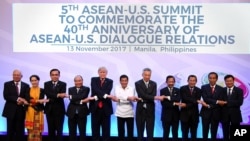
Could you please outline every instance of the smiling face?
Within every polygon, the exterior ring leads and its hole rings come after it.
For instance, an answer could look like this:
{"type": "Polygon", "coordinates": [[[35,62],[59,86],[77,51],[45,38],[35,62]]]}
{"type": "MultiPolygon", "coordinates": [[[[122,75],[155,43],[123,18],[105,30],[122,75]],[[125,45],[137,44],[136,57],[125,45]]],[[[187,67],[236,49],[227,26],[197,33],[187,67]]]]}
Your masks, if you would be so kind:
{"type": "Polygon", "coordinates": [[[81,87],[83,84],[83,80],[81,76],[76,76],[74,79],[74,83],[77,88],[81,87]]]}
{"type": "Polygon", "coordinates": [[[30,80],[32,87],[38,87],[39,83],[39,80],[35,77],[34,76],[30,78],[30,80]]]}
{"type": "Polygon", "coordinates": [[[98,74],[101,79],[105,79],[107,75],[107,73],[108,73],[106,68],[103,67],[98,70],[98,74]]]}
{"type": "Polygon", "coordinates": [[[197,82],[197,78],[195,77],[189,77],[188,79],[188,83],[189,87],[195,87],[195,86],[197,82]]]}
{"type": "Polygon", "coordinates": [[[234,86],[234,79],[231,77],[227,77],[229,78],[225,79],[225,83],[226,87],[230,88],[234,86]]]}
{"type": "Polygon", "coordinates": [[[12,77],[13,75],[13,81],[17,82],[21,81],[22,75],[21,71],[17,70],[14,70],[13,73],[12,77]]]}
{"type": "Polygon", "coordinates": [[[214,86],[216,83],[218,79],[218,76],[217,75],[212,73],[213,74],[209,74],[208,78],[209,82],[210,85],[214,86]]]}

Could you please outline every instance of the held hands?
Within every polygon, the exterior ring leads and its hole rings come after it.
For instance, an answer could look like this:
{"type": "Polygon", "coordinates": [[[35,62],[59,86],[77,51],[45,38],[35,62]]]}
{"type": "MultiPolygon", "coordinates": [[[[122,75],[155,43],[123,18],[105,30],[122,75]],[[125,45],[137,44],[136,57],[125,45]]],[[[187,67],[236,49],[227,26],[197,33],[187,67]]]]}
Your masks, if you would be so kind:
{"type": "Polygon", "coordinates": [[[223,105],[227,104],[227,102],[222,100],[217,100],[217,102],[216,103],[221,106],[225,106],[223,105]]]}
{"type": "Polygon", "coordinates": [[[82,98],[81,103],[88,103],[90,101],[95,100],[95,97],[89,97],[87,98],[83,99],[82,98]]]}
{"type": "Polygon", "coordinates": [[[29,105],[29,104],[24,98],[20,97],[18,97],[17,102],[18,105],[29,105]]]}
{"type": "Polygon", "coordinates": [[[49,102],[49,99],[40,99],[35,102],[42,104],[49,102]]]}
{"type": "Polygon", "coordinates": [[[178,102],[174,102],[173,105],[175,106],[179,106],[181,108],[185,108],[187,106],[186,103],[178,102]]]}
{"type": "Polygon", "coordinates": [[[129,101],[136,102],[142,100],[142,99],[135,96],[130,96],[126,99],[129,101]]]}
{"type": "Polygon", "coordinates": [[[197,103],[201,104],[203,106],[208,108],[209,106],[207,103],[201,100],[197,100],[197,103]]]}
{"type": "Polygon", "coordinates": [[[68,97],[70,96],[65,93],[58,93],[57,96],[59,98],[70,98],[68,97]]]}

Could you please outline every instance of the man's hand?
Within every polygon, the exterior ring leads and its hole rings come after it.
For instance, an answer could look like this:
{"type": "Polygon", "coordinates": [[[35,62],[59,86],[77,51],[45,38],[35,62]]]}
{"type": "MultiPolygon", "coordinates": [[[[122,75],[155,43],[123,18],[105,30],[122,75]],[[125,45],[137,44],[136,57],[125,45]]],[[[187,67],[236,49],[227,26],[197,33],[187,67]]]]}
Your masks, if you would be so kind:
{"type": "Polygon", "coordinates": [[[179,103],[179,107],[184,108],[187,106],[186,103],[179,103]]]}
{"type": "Polygon", "coordinates": [[[67,94],[65,93],[59,93],[58,92],[57,97],[62,98],[66,98],[67,96],[67,94]]]}
{"type": "Polygon", "coordinates": [[[223,106],[228,102],[221,100],[217,100],[217,104],[221,106],[223,106]]]}
{"type": "Polygon", "coordinates": [[[155,100],[158,100],[163,101],[165,98],[165,96],[155,96],[155,100]]]}
{"type": "Polygon", "coordinates": [[[49,99],[41,99],[37,100],[38,103],[43,104],[49,102],[49,99]]]}

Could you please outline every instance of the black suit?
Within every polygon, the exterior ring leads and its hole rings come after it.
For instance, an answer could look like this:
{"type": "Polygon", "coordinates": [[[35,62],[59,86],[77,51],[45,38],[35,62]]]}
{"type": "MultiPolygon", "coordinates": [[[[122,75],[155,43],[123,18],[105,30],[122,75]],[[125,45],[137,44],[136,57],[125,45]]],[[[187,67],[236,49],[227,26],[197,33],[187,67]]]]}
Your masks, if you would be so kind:
{"type": "Polygon", "coordinates": [[[110,122],[111,114],[113,114],[113,110],[112,103],[111,99],[107,98],[104,98],[104,95],[107,94],[109,95],[110,94],[113,87],[113,80],[107,78],[106,77],[101,87],[101,82],[100,77],[95,77],[91,78],[91,96],[96,96],[98,97],[98,101],[94,100],[90,102],[91,121],[92,129],[92,135],[93,141],[99,141],[100,139],[100,127],[102,127],[102,131],[103,141],[110,141],[110,122]],[[101,107],[99,107],[98,104],[101,103],[104,105],[101,107]]]}
{"type": "Polygon", "coordinates": [[[206,140],[208,139],[209,126],[210,128],[211,134],[211,138],[212,140],[216,140],[216,138],[218,127],[219,122],[221,119],[221,107],[217,104],[216,103],[217,100],[222,100],[223,90],[223,89],[221,86],[217,85],[215,86],[215,90],[213,94],[211,88],[210,84],[206,84],[201,87],[202,93],[202,97],[205,102],[209,105],[209,108],[202,106],[200,113],[200,114],[202,118],[203,139],[206,140]]]}
{"type": "Polygon", "coordinates": [[[23,141],[24,139],[24,132],[25,110],[28,108],[25,106],[21,105],[17,105],[17,101],[18,97],[26,98],[29,94],[29,86],[27,83],[21,82],[19,97],[18,95],[14,81],[7,81],[9,82],[5,82],[4,85],[3,95],[6,102],[3,111],[2,116],[6,117],[7,121],[7,141],[11,141],[11,140],[15,139],[15,141],[23,141]]]}
{"type": "Polygon", "coordinates": [[[57,97],[57,94],[60,93],[66,93],[66,83],[61,81],[58,81],[55,88],[53,88],[53,84],[52,81],[48,81],[44,83],[44,90],[47,97],[48,100],[49,98],[49,102],[45,104],[45,112],[47,120],[49,140],[52,141],[62,141],[62,137],[63,125],[65,113],[64,99],[60,98],[57,97]]]}
{"type": "Polygon", "coordinates": [[[180,114],[179,107],[175,105],[174,106],[174,102],[180,102],[181,97],[180,96],[180,91],[178,88],[174,87],[172,91],[172,93],[171,95],[168,87],[166,87],[160,90],[160,95],[170,96],[170,100],[166,99],[165,99],[161,102],[162,106],[162,110],[161,117],[163,129],[163,141],[165,141],[169,140],[170,127],[172,126],[172,130],[173,140],[178,140],[178,134],[179,118],[180,114]]]}
{"type": "Polygon", "coordinates": [[[87,98],[91,88],[83,86],[79,88],[78,93],[76,87],[72,87],[68,89],[68,92],[70,96],[70,102],[68,106],[66,114],[67,114],[68,118],[69,136],[69,140],[72,141],[76,141],[77,139],[77,135],[76,137],[77,131],[77,127],[78,125],[80,136],[80,141],[85,141],[86,139],[86,131],[87,115],[89,114],[89,110],[87,104],[88,103],[81,103],[81,100],[87,98]]]}
{"type": "Polygon", "coordinates": [[[181,125],[182,133],[182,137],[183,141],[188,139],[188,134],[190,129],[191,136],[191,140],[193,141],[196,140],[197,136],[197,131],[199,119],[199,110],[197,100],[200,100],[201,96],[201,89],[197,87],[193,87],[192,93],[189,86],[187,85],[180,87],[181,100],[183,104],[184,102],[186,105],[186,107],[185,108],[181,108],[180,115],[181,125]]]}
{"type": "Polygon", "coordinates": [[[223,100],[226,101],[227,101],[227,103],[222,109],[222,124],[224,140],[228,141],[229,139],[229,132],[230,126],[236,126],[236,127],[240,125],[240,122],[242,122],[242,117],[240,108],[243,103],[243,91],[241,88],[234,86],[230,95],[228,95],[228,93],[227,88],[224,88],[223,91],[223,100]]]}
{"type": "Polygon", "coordinates": [[[140,81],[135,82],[135,86],[138,97],[143,99],[143,101],[138,101],[136,108],[136,121],[137,129],[138,141],[142,141],[143,140],[143,136],[145,125],[146,124],[147,137],[147,141],[153,141],[154,126],[155,114],[155,108],[154,97],[156,96],[157,84],[153,81],[150,80],[148,83],[148,88],[143,80],[138,80],[140,81]]]}

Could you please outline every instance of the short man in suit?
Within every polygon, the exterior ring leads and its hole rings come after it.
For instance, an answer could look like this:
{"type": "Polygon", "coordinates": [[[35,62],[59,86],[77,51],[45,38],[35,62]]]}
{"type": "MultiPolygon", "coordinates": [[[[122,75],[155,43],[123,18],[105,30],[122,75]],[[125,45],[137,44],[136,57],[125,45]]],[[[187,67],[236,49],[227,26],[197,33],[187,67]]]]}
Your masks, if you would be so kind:
{"type": "Polygon", "coordinates": [[[221,107],[220,105],[224,103],[220,100],[222,100],[223,88],[220,86],[216,84],[216,83],[218,79],[218,74],[215,72],[210,72],[208,75],[209,84],[206,84],[202,85],[201,89],[202,91],[202,95],[203,101],[201,101],[202,107],[200,113],[200,114],[202,118],[202,127],[203,131],[202,132],[203,136],[203,140],[206,141],[208,138],[209,128],[211,132],[211,140],[216,140],[216,137],[219,123],[221,119],[221,107]]]}
{"type": "Polygon", "coordinates": [[[90,88],[85,86],[83,86],[83,79],[81,75],[77,75],[74,79],[75,86],[74,87],[70,87],[68,90],[70,102],[68,106],[66,114],[68,117],[69,137],[69,141],[77,141],[77,125],[79,130],[80,136],[80,141],[85,141],[86,139],[86,131],[87,115],[89,114],[89,110],[87,104],[90,100],[94,100],[93,99],[92,97],[88,97],[89,91],[90,93],[90,88]]]}
{"type": "Polygon", "coordinates": [[[95,97],[95,100],[91,101],[90,103],[91,121],[92,131],[92,135],[93,141],[100,141],[100,128],[102,128],[102,133],[103,141],[110,141],[110,126],[111,114],[113,114],[113,110],[111,98],[110,94],[113,87],[113,80],[110,79],[106,77],[108,72],[106,68],[105,67],[101,67],[98,69],[98,73],[99,77],[92,77],[91,80],[91,97],[95,97]]]}
{"type": "Polygon", "coordinates": [[[23,141],[24,139],[24,131],[25,127],[24,126],[25,118],[25,114],[27,106],[24,105],[28,105],[27,99],[25,99],[29,94],[29,85],[26,83],[21,81],[22,75],[21,71],[19,70],[14,70],[13,73],[13,80],[4,83],[4,86],[3,95],[6,102],[5,103],[2,115],[4,117],[6,117],[7,121],[7,141],[23,141]]]}
{"type": "Polygon", "coordinates": [[[181,87],[180,90],[182,105],[181,103],[180,117],[181,123],[182,137],[183,141],[187,141],[188,139],[188,134],[190,129],[191,136],[191,140],[194,141],[197,139],[197,131],[199,120],[199,110],[198,105],[200,101],[201,95],[201,89],[197,87],[196,88],[197,78],[195,75],[189,75],[187,80],[188,84],[181,87]]]}
{"type": "Polygon", "coordinates": [[[50,69],[50,74],[51,80],[44,83],[44,91],[47,97],[48,100],[49,98],[49,102],[47,102],[45,106],[45,110],[44,110],[46,115],[48,128],[48,132],[49,140],[52,141],[62,141],[62,135],[65,112],[64,99],[66,96],[67,98],[66,91],[66,83],[62,81],[59,80],[60,75],[60,71],[57,69],[52,69],[51,71],[50,69]]]}
{"type": "Polygon", "coordinates": [[[227,141],[229,140],[230,127],[238,127],[242,121],[242,117],[240,108],[243,103],[243,90],[240,88],[235,86],[234,83],[234,76],[229,74],[224,77],[224,79],[226,86],[224,89],[223,98],[224,96],[223,102],[224,100],[225,105],[222,105],[223,109],[222,114],[222,125],[224,140],[227,141]]]}
{"type": "Polygon", "coordinates": [[[160,91],[160,95],[167,97],[161,102],[162,106],[162,112],[161,116],[163,131],[163,141],[168,141],[169,139],[170,128],[172,127],[172,137],[174,141],[177,141],[178,139],[178,135],[179,117],[180,113],[179,109],[181,97],[180,96],[180,91],[178,88],[174,87],[175,81],[175,77],[171,75],[168,75],[166,78],[166,82],[167,86],[166,87],[161,89],[160,91]]]}
{"type": "Polygon", "coordinates": [[[135,83],[135,88],[139,98],[143,100],[138,101],[136,108],[136,116],[137,134],[138,136],[137,141],[143,141],[143,135],[145,126],[146,124],[147,137],[147,141],[153,141],[154,126],[155,114],[155,105],[154,100],[162,100],[165,98],[162,96],[156,96],[157,86],[156,82],[150,80],[151,76],[151,70],[150,68],[147,68],[143,69],[142,77],[144,77],[136,82],[135,83]]]}

